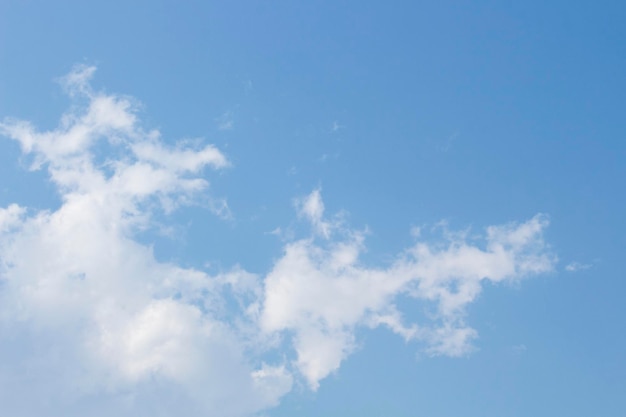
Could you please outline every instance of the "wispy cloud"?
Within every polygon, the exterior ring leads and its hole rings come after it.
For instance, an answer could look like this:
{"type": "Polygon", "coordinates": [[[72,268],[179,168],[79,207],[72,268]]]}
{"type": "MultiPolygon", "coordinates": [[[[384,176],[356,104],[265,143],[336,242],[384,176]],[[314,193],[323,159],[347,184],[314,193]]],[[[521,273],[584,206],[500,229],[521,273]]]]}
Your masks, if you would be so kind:
{"type": "Polygon", "coordinates": [[[333,122],[331,125],[330,131],[332,132],[336,132],[342,129],[345,129],[346,126],[342,125],[337,121],[333,121],[333,122]]]}
{"type": "Polygon", "coordinates": [[[315,233],[329,239],[332,230],[335,226],[332,222],[325,220],[324,215],[325,207],[321,197],[321,189],[317,188],[313,192],[306,196],[295,200],[295,204],[299,215],[307,219],[311,224],[315,233]]]}
{"type": "Polygon", "coordinates": [[[590,264],[580,263],[581,262],[574,261],[565,266],[565,270],[569,272],[575,272],[589,269],[594,265],[590,264]]]}
{"type": "Polygon", "coordinates": [[[234,127],[234,116],[233,112],[229,111],[226,111],[216,119],[217,125],[218,130],[222,130],[223,131],[228,130],[232,130],[234,127]]]}
{"type": "Polygon", "coordinates": [[[511,350],[514,355],[519,356],[525,353],[528,349],[526,345],[524,344],[520,344],[511,347],[511,350]]]}
{"type": "Polygon", "coordinates": [[[452,148],[454,143],[456,142],[460,135],[460,131],[455,131],[455,132],[448,136],[443,142],[440,147],[441,152],[448,152],[452,148]]]}
{"type": "MultiPolygon", "coordinates": [[[[33,158],[32,169],[45,169],[63,201],[59,209],[38,211],[13,204],[0,209],[0,370],[0,400],[7,411],[23,409],[27,397],[36,397],[38,401],[28,403],[33,415],[87,415],[96,409],[103,415],[151,415],[155,414],[247,416],[276,405],[298,379],[314,389],[355,350],[357,329],[384,326],[430,355],[460,356],[469,353],[478,334],[467,322],[466,309],[481,292],[483,283],[514,280],[552,270],[556,260],[542,238],[549,221],[541,214],[523,222],[487,227],[479,240],[464,233],[444,233],[440,239],[425,241],[414,231],[417,242],[396,255],[392,263],[376,267],[363,265],[359,258],[366,249],[365,233],[347,226],[341,215],[328,217],[320,188],[296,200],[297,215],[311,224],[311,235],[287,241],[268,273],[252,273],[235,266],[216,275],[156,260],[151,248],[135,239],[138,232],[155,226],[155,215],[197,202],[210,188],[204,171],[228,169],[229,159],[215,146],[166,145],[157,130],[144,130],[135,112],[136,103],[128,97],[94,91],[89,82],[96,68],[80,66],[62,80],[67,91],[78,100],[53,131],[39,131],[29,121],[9,120],[0,123],[0,133],[19,142],[23,152],[33,158]],[[420,321],[406,319],[397,302],[400,297],[411,299],[429,312],[420,321]]],[[[229,213],[226,202],[216,198],[208,208],[223,217],[229,213]]]]}
{"type": "Polygon", "coordinates": [[[325,163],[332,159],[335,160],[339,158],[340,154],[339,152],[335,152],[331,154],[325,153],[316,160],[321,163],[325,163]]]}

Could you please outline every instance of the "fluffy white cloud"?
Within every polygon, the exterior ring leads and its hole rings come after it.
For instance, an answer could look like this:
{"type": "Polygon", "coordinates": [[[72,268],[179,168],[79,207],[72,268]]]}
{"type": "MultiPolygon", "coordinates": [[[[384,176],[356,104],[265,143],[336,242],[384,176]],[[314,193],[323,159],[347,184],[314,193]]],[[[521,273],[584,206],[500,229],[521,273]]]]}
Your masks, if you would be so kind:
{"type": "MultiPolygon", "coordinates": [[[[458,356],[468,353],[477,332],[465,324],[465,307],[479,295],[484,281],[512,280],[551,270],[556,260],[549,254],[541,234],[548,223],[544,216],[539,215],[524,223],[488,227],[482,247],[460,235],[449,234],[447,240],[438,244],[419,242],[406,250],[387,268],[370,268],[359,263],[359,256],[363,249],[363,236],[354,230],[339,230],[344,239],[328,239],[331,233],[319,233],[325,240],[305,239],[290,243],[265,280],[265,294],[261,321],[262,329],[267,332],[286,331],[293,332],[293,344],[298,354],[296,365],[313,389],[317,389],[320,380],[337,369],[354,348],[355,327],[385,325],[406,339],[422,341],[428,354],[458,356]],[[399,296],[410,297],[435,310],[425,317],[426,324],[404,325],[395,304],[399,296]]],[[[319,226],[331,224],[323,219],[323,205],[318,189],[302,200],[301,209],[317,231],[330,230],[319,226]]]]}
{"type": "MultiPolygon", "coordinates": [[[[0,211],[0,329],[3,360],[0,366],[0,401],[8,414],[31,407],[33,415],[83,415],[84,409],[71,410],[68,405],[81,403],[68,398],[98,396],[98,405],[118,415],[149,415],[149,399],[156,395],[170,414],[200,415],[220,409],[220,415],[246,415],[275,404],[291,386],[292,377],[281,363],[272,366],[247,353],[249,346],[257,343],[255,332],[245,331],[244,326],[224,319],[223,292],[236,288],[237,294],[249,292],[250,275],[236,270],[216,278],[199,271],[156,261],[150,248],[139,244],[133,237],[137,231],[149,227],[154,210],[171,210],[192,200],[198,192],[206,190],[208,183],[201,175],[204,167],[220,169],[229,165],[224,155],[211,144],[200,148],[168,147],[160,141],[158,132],[141,130],[130,99],[91,91],[88,81],[95,69],[80,66],[65,79],[65,85],[74,96],[87,103],[64,115],[58,128],[42,133],[26,122],[10,120],[0,124],[1,133],[18,141],[24,152],[34,158],[33,170],[46,167],[63,200],[58,210],[29,213],[14,204],[0,211]],[[103,158],[97,153],[97,146],[110,146],[103,158]],[[36,400],[22,398],[27,390],[36,400]]],[[[243,310],[240,322],[251,321],[243,310]]]]}
{"type": "MultiPolygon", "coordinates": [[[[313,390],[348,357],[357,344],[356,329],[383,325],[431,355],[466,355],[478,333],[466,324],[466,307],[477,298],[485,281],[500,282],[552,270],[555,260],[541,237],[548,221],[540,215],[522,223],[488,227],[481,239],[470,239],[462,234],[444,233],[443,241],[419,241],[398,255],[390,265],[368,267],[359,260],[365,246],[363,233],[346,227],[340,217],[326,218],[320,189],[296,201],[299,216],[312,223],[312,237],[289,241],[267,275],[258,275],[236,268],[216,276],[156,260],[150,247],[136,241],[137,232],[153,227],[155,212],[167,212],[194,201],[210,187],[203,170],[228,168],[228,159],[215,146],[166,145],[157,131],[144,131],[136,115],[136,103],[128,97],[93,91],[89,83],[95,68],[79,66],[61,81],[76,103],[55,129],[42,132],[26,121],[6,120],[0,124],[0,134],[15,140],[32,160],[31,169],[46,169],[62,200],[57,210],[36,211],[13,204],[0,209],[0,404],[5,415],[195,415],[246,416],[275,405],[291,388],[295,378],[303,378],[313,390]],[[397,304],[402,297],[424,306],[424,315],[408,324],[397,304]]],[[[227,210],[226,202],[212,205],[227,210]]]]}

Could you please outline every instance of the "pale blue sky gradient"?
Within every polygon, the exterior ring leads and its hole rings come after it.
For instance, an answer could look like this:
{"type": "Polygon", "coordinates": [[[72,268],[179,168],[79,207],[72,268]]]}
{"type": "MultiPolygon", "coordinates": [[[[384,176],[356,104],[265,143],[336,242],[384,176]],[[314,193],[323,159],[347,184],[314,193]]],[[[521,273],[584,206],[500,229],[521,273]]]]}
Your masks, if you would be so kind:
{"type": "MultiPolygon", "coordinates": [[[[265,410],[265,416],[480,417],[520,416],[622,417],[626,411],[626,271],[623,252],[626,247],[626,126],[623,101],[626,96],[626,5],[617,1],[586,2],[408,1],[241,1],[217,2],[111,1],[103,2],[6,0],[0,3],[0,120],[8,117],[29,120],[40,130],[54,129],[71,102],[57,81],[78,64],[97,66],[92,83],[94,90],[126,95],[139,104],[143,127],[160,129],[164,142],[195,138],[215,145],[232,164],[219,172],[207,171],[211,200],[157,216],[170,232],[149,228],[135,239],[153,247],[157,260],[216,273],[236,266],[264,276],[282,255],[285,243],[308,235],[309,226],[295,211],[293,202],[319,188],[329,217],[342,211],[352,230],[368,229],[362,265],[385,268],[416,240],[410,229],[420,227],[428,240],[431,227],[444,219],[450,230],[469,230],[469,236],[481,235],[487,226],[526,221],[541,212],[550,218],[543,238],[558,260],[550,272],[510,282],[484,284],[482,293],[467,307],[466,322],[478,332],[474,351],[460,358],[432,357],[384,328],[356,330],[357,349],[313,391],[299,380],[277,406],[265,410]],[[227,200],[230,212],[215,216],[209,206],[227,200]]],[[[0,139],[0,208],[15,203],[33,210],[56,210],[62,202],[46,171],[30,172],[16,141],[0,139]]],[[[396,302],[408,319],[422,317],[422,307],[401,296],[396,302]]],[[[91,410],[99,399],[81,398],[73,410],[91,410]]],[[[292,346],[272,356],[293,355],[292,346]]]]}

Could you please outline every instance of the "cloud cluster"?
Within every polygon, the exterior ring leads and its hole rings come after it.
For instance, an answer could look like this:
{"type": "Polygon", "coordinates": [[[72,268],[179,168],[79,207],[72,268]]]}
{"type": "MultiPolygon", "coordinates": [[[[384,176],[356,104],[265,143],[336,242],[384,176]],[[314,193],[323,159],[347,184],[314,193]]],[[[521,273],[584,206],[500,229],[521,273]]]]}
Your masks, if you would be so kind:
{"type": "Polygon", "coordinates": [[[0,123],[0,134],[16,140],[32,161],[31,169],[46,169],[62,200],[59,208],[40,212],[13,204],[0,209],[0,406],[6,415],[200,415],[245,416],[275,406],[300,378],[314,390],[356,349],[356,329],[384,326],[432,355],[467,355],[478,333],[466,324],[466,307],[479,296],[483,283],[517,279],[551,270],[556,262],[542,238],[548,220],[540,214],[525,222],[489,227],[481,238],[449,233],[435,242],[419,241],[401,253],[388,265],[369,267],[359,259],[365,247],[365,233],[351,229],[339,218],[326,218],[320,189],[296,201],[299,216],[311,222],[312,236],[288,242],[268,274],[254,274],[238,268],[216,275],[156,260],[150,247],[138,242],[136,233],[154,227],[154,216],[196,201],[207,193],[206,169],[220,170],[230,166],[227,157],[214,146],[166,145],[158,131],[144,131],[137,117],[136,104],[128,97],[93,91],[89,82],[96,68],[78,66],[62,82],[76,103],[54,130],[41,132],[28,122],[10,119],[0,123]],[[404,298],[422,306],[424,315],[408,323],[397,304],[404,298]]]}

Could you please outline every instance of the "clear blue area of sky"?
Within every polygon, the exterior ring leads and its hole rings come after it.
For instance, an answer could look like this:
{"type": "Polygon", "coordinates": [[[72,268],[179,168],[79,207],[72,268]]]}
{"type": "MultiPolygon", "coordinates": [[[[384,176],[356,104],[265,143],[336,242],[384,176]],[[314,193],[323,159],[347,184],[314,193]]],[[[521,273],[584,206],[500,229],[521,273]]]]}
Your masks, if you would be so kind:
{"type": "MultiPolygon", "coordinates": [[[[479,331],[478,351],[463,359],[418,357],[412,345],[381,329],[359,335],[360,349],[314,392],[296,389],[268,416],[421,416],[425,417],[590,416],[622,417],[626,411],[626,270],[624,266],[626,197],[626,3],[618,1],[308,1],[214,1],[0,1],[0,117],[15,116],[51,129],[69,103],[54,80],[79,63],[98,65],[94,86],[140,99],[147,126],[159,128],[167,140],[203,137],[223,150],[234,166],[210,178],[213,195],[227,197],[234,219],[222,220],[197,207],[182,209],[167,221],[182,223],[178,240],[154,237],[157,256],[195,267],[206,262],[225,267],[238,263],[250,271],[265,272],[280,253],[282,242],[269,232],[278,227],[299,229],[292,199],[321,186],[328,213],[348,210],[353,227],[369,227],[367,262],[382,263],[413,242],[409,228],[447,220],[452,228],[483,227],[546,213],[552,219],[546,237],[560,261],[555,272],[514,285],[488,286],[469,312],[468,321],[479,331]],[[575,261],[590,268],[569,273],[564,267],[575,261]]],[[[59,201],[42,173],[27,172],[15,142],[0,141],[0,207],[14,202],[37,208],[54,207],[59,201]]]]}

